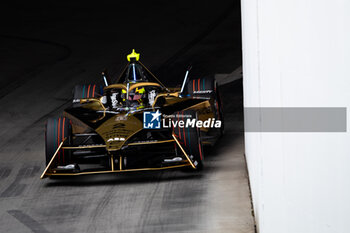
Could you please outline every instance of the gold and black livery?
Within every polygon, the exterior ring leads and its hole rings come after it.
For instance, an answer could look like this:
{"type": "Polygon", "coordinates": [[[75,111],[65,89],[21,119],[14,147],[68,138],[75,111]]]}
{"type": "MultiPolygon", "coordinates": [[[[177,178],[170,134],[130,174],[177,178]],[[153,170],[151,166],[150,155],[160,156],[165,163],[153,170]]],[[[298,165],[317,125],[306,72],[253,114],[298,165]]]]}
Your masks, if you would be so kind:
{"type": "Polygon", "coordinates": [[[202,145],[213,145],[222,134],[224,129],[223,108],[217,83],[213,77],[197,78],[189,78],[187,72],[181,88],[168,88],[161,83],[139,60],[140,55],[134,51],[127,56],[128,64],[114,83],[110,83],[109,79],[106,74],[102,72],[104,85],[93,84],[75,86],[73,97],[72,106],[64,110],[61,117],[48,119],[45,132],[46,144],[46,167],[40,178],[62,176],[152,170],[157,170],[188,167],[194,169],[202,169],[204,157],[202,145]],[[188,119],[194,119],[203,121],[214,119],[221,121],[221,128],[189,127],[181,127],[168,123],[172,121],[184,121],[188,119]],[[169,127],[162,127],[158,129],[152,129],[144,128],[143,119],[145,112],[152,112],[159,115],[162,123],[167,123],[169,127]]]}

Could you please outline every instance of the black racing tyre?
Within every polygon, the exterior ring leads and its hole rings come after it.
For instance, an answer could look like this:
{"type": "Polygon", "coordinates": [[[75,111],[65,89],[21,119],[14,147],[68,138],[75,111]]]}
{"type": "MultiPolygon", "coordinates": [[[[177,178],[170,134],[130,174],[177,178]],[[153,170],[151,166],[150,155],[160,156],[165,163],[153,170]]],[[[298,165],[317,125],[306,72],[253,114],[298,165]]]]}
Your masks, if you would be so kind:
{"type": "Polygon", "coordinates": [[[79,104],[80,100],[80,99],[84,99],[89,98],[99,97],[103,95],[103,86],[101,85],[93,84],[89,84],[87,85],[76,85],[73,90],[73,105],[75,104],[79,104]]]}
{"type": "MultiPolygon", "coordinates": [[[[200,130],[196,127],[181,127],[177,126],[173,128],[173,133],[184,149],[186,153],[191,159],[197,170],[202,170],[204,163],[203,164],[204,157],[202,144],[200,134],[200,130]]],[[[186,119],[197,119],[197,113],[193,110],[186,110],[184,111],[179,111],[174,114],[174,121],[178,121],[182,120],[186,122],[186,119]]]]}
{"type": "MultiPolygon", "coordinates": [[[[72,135],[72,130],[71,123],[69,119],[65,117],[60,117],[58,118],[49,118],[46,125],[45,138],[46,160],[46,164],[47,166],[56,151],[61,142],[66,138],[64,145],[71,145],[72,135]]],[[[71,158],[71,154],[69,150],[65,150],[61,149],[58,153],[56,158],[59,165],[64,165],[68,164],[71,158]]]]}
{"type": "Polygon", "coordinates": [[[212,97],[214,94],[215,84],[215,80],[214,76],[207,76],[207,77],[196,79],[191,79],[187,82],[185,90],[185,95],[189,96],[202,97],[212,97]]]}
{"type": "Polygon", "coordinates": [[[220,94],[220,90],[219,86],[215,80],[215,86],[214,90],[215,96],[214,100],[215,116],[216,119],[221,120],[220,136],[223,136],[225,127],[224,126],[224,111],[222,98],[220,94]]]}

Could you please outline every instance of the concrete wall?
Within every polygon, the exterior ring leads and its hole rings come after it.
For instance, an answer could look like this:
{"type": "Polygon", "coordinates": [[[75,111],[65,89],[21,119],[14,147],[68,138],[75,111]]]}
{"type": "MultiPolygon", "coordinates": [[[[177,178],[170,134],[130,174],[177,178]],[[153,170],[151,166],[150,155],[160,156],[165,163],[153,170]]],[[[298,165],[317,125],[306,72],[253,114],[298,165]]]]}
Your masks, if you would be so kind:
{"type": "MultiPolygon", "coordinates": [[[[350,1],[344,0],[327,1],[323,0],[242,0],[243,60],[244,88],[244,107],[345,107],[350,108],[350,1]]],[[[245,136],[246,154],[258,231],[262,233],[311,233],[350,232],[350,133],[282,133],[246,132],[245,136]]]]}

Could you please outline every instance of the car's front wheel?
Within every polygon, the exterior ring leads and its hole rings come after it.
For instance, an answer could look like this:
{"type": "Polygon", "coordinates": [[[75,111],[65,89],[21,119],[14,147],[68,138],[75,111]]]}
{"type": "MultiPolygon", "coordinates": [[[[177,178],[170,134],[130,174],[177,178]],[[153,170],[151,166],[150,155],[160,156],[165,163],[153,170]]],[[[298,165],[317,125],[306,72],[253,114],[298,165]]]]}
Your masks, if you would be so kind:
{"type": "MultiPolygon", "coordinates": [[[[46,165],[48,165],[56,151],[59,146],[64,139],[66,144],[70,144],[72,137],[72,130],[71,123],[69,119],[65,117],[60,117],[58,118],[49,118],[46,125],[45,138],[46,160],[46,165]]],[[[70,151],[66,151],[62,149],[58,151],[57,156],[57,161],[59,165],[65,165],[69,163],[71,155],[70,151]]]]}
{"type": "MultiPolygon", "coordinates": [[[[190,127],[192,126],[186,127],[180,127],[178,123],[173,129],[174,134],[177,139],[182,147],[190,158],[197,170],[202,170],[204,163],[204,157],[202,144],[200,134],[200,129],[196,127],[190,127]]],[[[187,110],[183,111],[175,112],[173,120],[178,122],[183,120],[186,124],[187,119],[197,119],[197,115],[196,111],[192,110],[187,110]]]]}

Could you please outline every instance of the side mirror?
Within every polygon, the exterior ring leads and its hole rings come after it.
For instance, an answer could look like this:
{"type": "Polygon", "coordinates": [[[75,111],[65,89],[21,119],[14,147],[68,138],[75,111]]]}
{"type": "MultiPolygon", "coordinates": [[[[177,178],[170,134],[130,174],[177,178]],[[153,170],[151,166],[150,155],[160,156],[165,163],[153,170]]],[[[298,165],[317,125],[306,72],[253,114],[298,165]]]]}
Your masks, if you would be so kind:
{"type": "Polygon", "coordinates": [[[102,98],[98,99],[95,99],[92,98],[88,99],[82,99],[80,100],[80,104],[82,104],[81,109],[85,109],[82,114],[86,120],[88,120],[92,122],[96,122],[104,118],[106,114],[106,110],[102,102],[101,103],[102,98]]]}
{"type": "Polygon", "coordinates": [[[81,99],[80,101],[80,105],[81,103],[83,108],[88,108],[95,111],[104,110],[105,110],[104,106],[101,101],[102,97],[101,99],[96,99],[91,98],[87,99],[81,99]]]}

